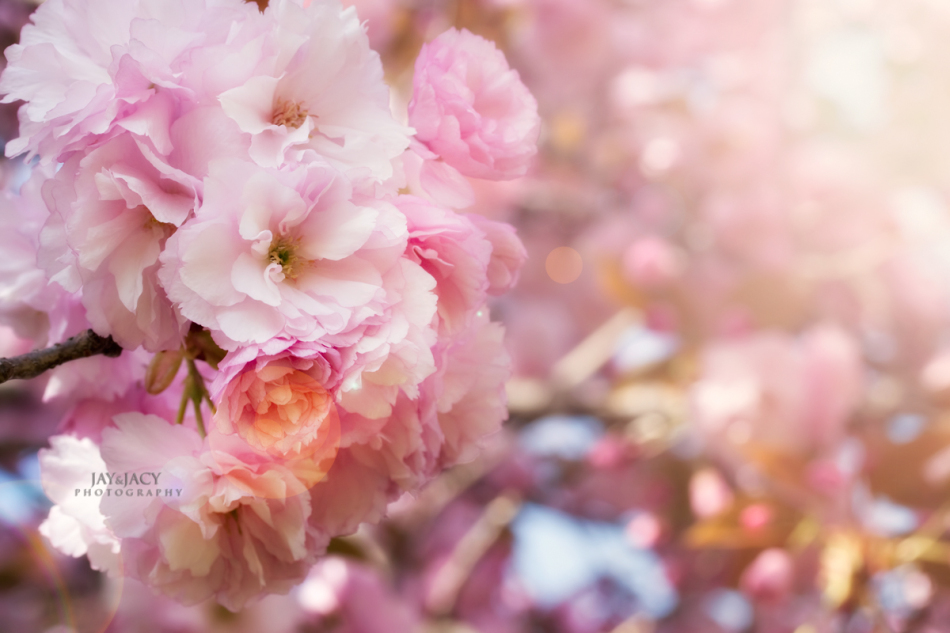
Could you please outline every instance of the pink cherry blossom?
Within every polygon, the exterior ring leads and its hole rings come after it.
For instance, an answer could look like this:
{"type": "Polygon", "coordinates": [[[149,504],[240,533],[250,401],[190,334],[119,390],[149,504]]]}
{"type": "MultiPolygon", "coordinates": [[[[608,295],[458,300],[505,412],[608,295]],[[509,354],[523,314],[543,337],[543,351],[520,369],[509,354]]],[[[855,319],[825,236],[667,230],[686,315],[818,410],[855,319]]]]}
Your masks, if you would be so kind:
{"type": "MultiPolygon", "coordinates": [[[[68,291],[40,267],[40,259],[53,252],[68,262],[75,262],[74,253],[41,230],[50,215],[40,191],[48,182],[52,171],[39,165],[22,188],[19,195],[8,195],[0,200],[0,248],[7,255],[0,264],[0,321],[11,325],[19,335],[31,341],[38,347],[61,342],[91,326],[79,292],[68,291]]],[[[137,381],[142,379],[147,360],[141,351],[129,351],[118,359],[110,359],[100,356],[82,359],[56,368],[50,372],[43,400],[96,397],[108,400],[122,395],[137,381]]],[[[69,285],[68,276],[77,274],[75,268],[63,272],[57,277],[69,285]]]]}
{"type": "Polygon", "coordinates": [[[190,215],[196,203],[198,184],[197,180],[163,163],[146,144],[124,133],[86,155],[73,157],[43,189],[52,214],[44,230],[47,245],[40,255],[50,262],[48,272],[62,276],[63,272],[57,270],[64,257],[54,236],[61,233],[72,252],[70,278],[79,277],[88,318],[98,333],[112,336],[121,346],[132,349],[142,345],[152,351],[179,347],[185,323],[174,310],[157,278],[159,255],[167,239],[190,215]]]}
{"type": "Polygon", "coordinates": [[[365,23],[370,44],[373,50],[380,51],[385,50],[387,46],[395,35],[393,24],[399,5],[391,0],[342,0],[343,7],[348,7],[352,6],[356,8],[360,17],[365,23]]]}
{"type": "Polygon", "coordinates": [[[234,611],[263,593],[283,593],[303,579],[314,556],[327,542],[306,527],[310,509],[305,483],[286,467],[269,461],[226,438],[214,435],[203,441],[196,431],[186,426],[175,426],[158,417],[129,413],[114,417],[116,426],[103,432],[102,455],[109,472],[158,473],[158,484],[152,487],[163,492],[154,496],[108,496],[100,504],[108,526],[121,541],[126,572],[184,603],[193,604],[212,597],[234,611]]]}
{"type": "Polygon", "coordinates": [[[437,310],[436,280],[419,265],[404,256],[383,278],[388,309],[375,318],[370,318],[358,329],[347,334],[328,338],[327,342],[340,349],[350,346],[360,355],[355,361],[356,372],[349,372],[338,394],[338,401],[347,411],[373,419],[380,419],[390,415],[399,393],[404,393],[412,399],[418,398],[420,382],[435,371],[436,366],[432,348],[438,339],[433,320],[437,310]]]}
{"type": "Polygon", "coordinates": [[[232,349],[241,343],[262,343],[281,334],[304,339],[342,332],[366,317],[382,311],[385,294],[383,275],[393,266],[404,249],[406,236],[405,219],[389,204],[353,199],[351,185],[334,169],[317,164],[286,171],[265,170],[247,161],[215,161],[205,182],[205,196],[194,218],[185,223],[169,240],[160,258],[163,266],[158,276],[169,297],[187,318],[211,329],[222,346],[232,349]]]}
{"type": "Polygon", "coordinates": [[[270,32],[275,50],[273,56],[265,60],[266,70],[250,78],[247,82],[220,95],[221,106],[243,131],[253,136],[249,155],[264,167],[276,167],[289,161],[310,160],[316,154],[352,175],[384,180],[393,175],[391,161],[409,145],[409,130],[395,121],[390,112],[388,89],[382,79],[382,67],[378,54],[370,49],[366,34],[354,9],[342,9],[337,0],[321,0],[305,3],[294,0],[279,0],[271,2],[264,16],[272,22],[270,32]]]}
{"type": "MultiPolygon", "coordinates": [[[[397,491],[413,491],[442,468],[472,459],[489,436],[496,432],[507,415],[504,382],[509,377],[508,358],[502,345],[503,333],[501,327],[488,321],[487,309],[477,310],[468,326],[436,347],[435,364],[423,380],[387,357],[380,370],[363,372],[355,385],[348,379],[336,390],[340,420],[340,450],[326,481],[314,487],[311,493],[324,499],[319,505],[330,513],[337,513],[350,505],[338,495],[338,489],[346,489],[341,480],[368,478],[385,498],[397,491]]],[[[339,347],[339,356],[333,359],[331,366],[350,356],[353,352],[339,347]]],[[[289,351],[301,354],[299,343],[289,351]]],[[[378,511],[378,506],[371,506],[363,512],[378,511]]],[[[327,384],[337,384],[331,377],[327,384]]]]}
{"type": "Polygon", "coordinates": [[[370,451],[359,452],[353,448],[341,449],[327,474],[326,478],[310,489],[311,514],[309,520],[310,528],[318,534],[329,536],[340,536],[354,534],[362,523],[377,523],[385,516],[387,505],[396,499],[402,492],[381,466],[381,454],[370,451]]]}
{"type": "Polygon", "coordinates": [[[177,404],[169,392],[158,397],[148,394],[141,386],[143,367],[138,376],[138,388],[127,388],[122,394],[114,395],[103,389],[96,393],[71,393],[73,403],[69,410],[61,419],[60,431],[82,438],[88,438],[101,445],[103,430],[112,426],[114,416],[132,411],[150,414],[165,418],[175,416],[177,404]]]}
{"type": "Polygon", "coordinates": [[[488,269],[492,253],[492,244],[469,218],[435,206],[413,196],[400,196],[396,201],[397,206],[407,217],[409,233],[408,256],[422,265],[425,270],[436,279],[436,293],[439,297],[438,309],[441,325],[447,332],[453,332],[466,326],[477,308],[484,303],[488,289],[488,269]]]}
{"type": "Polygon", "coordinates": [[[454,209],[465,209],[472,206],[475,201],[475,193],[471,182],[456,169],[442,160],[433,152],[414,138],[408,150],[400,156],[399,163],[406,181],[406,188],[413,194],[428,199],[438,205],[454,209]]]}
{"type": "Polygon", "coordinates": [[[492,246],[492,254],[488,265],[487,276],[489,284],[488,293],[493,296],[499,296],[511,290],[518,281],[521,269],[528,258],[528,254],[514,228],[509,224],[488,219],[476,214],[472,214],[468,216],[476,226],[483,232],[492,246]]]}
{"type": "Polygon", "coordinates": [[[505,180],[523,176],[537,150],[536,144],[540,126],[536,101],[522,83],[517,71],[511,70],[503,54],[490,42],[466,30],[450,29],[424,46],[416,61],[412,100],[409,105],[409,122],[416,130],[416,138],[462,174],[492,180],[505,180]]]}
{"type": "Polygon", "coordinates": [[[469,461],[474,458],[486,438],[500,429],[502,423],[507,417],[507,398],[504,386],[510,375],[510,360],[504,346],[504,330],[499,324],[490,322],[487,308],[477,312],[471,327],[442,350],[440,370],[433,378],[431,384],[434,394],[439,429],[444,438],[439,463],[444,466],[469,461]]]}
{"type": "MultiPolygon", "coordinates": [[[[28,102],[20,109],[21,136],[6,147],[10,156],[29,150],[31,156],[39,152],[44,162],[63,160],[71,153],[88,149],[91,144],[125,130],[148,137],[163,154],[171,150],[169,126],[182,102],[200,98],[194,86],[181,85],[193,76],[183,71],[195,53],[199,62],[208,58],[197,50],[228,44],[231,52],[250,50],[244,46],[262,31],[253,28],[263,22],[255,8],[237,0],[200,0],[183,4],[142,0],[70,1],[55,0],[40,7],[33,15],[33,24],[25,26],[20,43],[7,50],[8,65],[0,81],[0,92],[6,93],[5,102],[20,100],[28,102]]],[[[220,82],[235,73],[217,70],[210,81],[220,82]]],[[[192,74],[203,74],[207,66],[192,74]]]]}

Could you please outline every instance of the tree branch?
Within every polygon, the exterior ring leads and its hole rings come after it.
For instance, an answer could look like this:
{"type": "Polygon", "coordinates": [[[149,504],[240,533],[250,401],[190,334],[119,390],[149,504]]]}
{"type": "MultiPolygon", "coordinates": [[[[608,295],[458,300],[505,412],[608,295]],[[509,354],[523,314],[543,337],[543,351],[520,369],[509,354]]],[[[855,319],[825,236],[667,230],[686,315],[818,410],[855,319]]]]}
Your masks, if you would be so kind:
{"type": "Polygon", "coordinates": [[[118,357],[123,349],[110,338],[103,338],[90,329],[69,339],[64,342],[42,350],[37,350],[12,358],[0,358],[0,384],[13,379],[27,379],[36,377],[48,370],[68,362],[101,354],[113,358],[118,357]]]}

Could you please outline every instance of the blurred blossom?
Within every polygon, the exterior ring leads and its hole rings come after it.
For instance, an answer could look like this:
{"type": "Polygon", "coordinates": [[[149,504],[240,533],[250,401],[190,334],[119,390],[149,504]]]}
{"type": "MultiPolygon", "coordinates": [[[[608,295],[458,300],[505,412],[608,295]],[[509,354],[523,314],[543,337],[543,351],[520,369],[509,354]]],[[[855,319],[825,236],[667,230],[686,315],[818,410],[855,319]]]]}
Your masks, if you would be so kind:
{"type": "Polygon", "coordinates": [[[663,239],[647,237],[634,243],[624,252],[623,260],[624,272],[631,283],[644,288],[661,287],[675,281],[682,269],[681,255],[676,252],[663,239]]]}
{"type": "Polygon", "coordinates": [[[793,578],[793,562],[787,551],[776,548],[772,548],[762,551],[743,572],[740,582],[743,591],[755,599],[774,599],[783,597],[790,591],[793,578]]]}
{"type": "Polygon", "coordinates": [[[753,532],[761,530],[768,526],[773,521],[773,513],[767,504],[753,504],[744,508],[740,515],[740,525],[748,531],[753,532]]]}
{"type": "Polygon", "coordinates": [[[411,633],[417,625],[416,618],[407,604],[402,603],[386,585],[383,579],[372,568],[340,558],[328,557],[316,565],[308,577],[296,592],[298,602],[305,611],[319,615],[322,621],[337,621],[341,625],[333,630],[349,633],[372,633],[376,632],[411,633]]]}
{"type": "Polygon", "coordinates": [[[781,449],[819,452],[831,448],[842,437],[850,414],[858,404],[863,382],[858,352],[853,341],[845,332],[833,327],[818,327],[810,330],[797,340],[782,334],[761,333],[744,340],[723,342],[710,346],[703,360],[703,375],[693,388],[693,406],[699,428],[715,442],[727,441],[739,444],[753,440],[781,449]]]}
{"type": "Polygon", "coordinates": [[[655,545],[662,535],[662,525],[656,516],[649,512],[639,512],[626,524],[626,534],[630,543],[636,547],[641,548],[649,548],[655,545]]]}
{"type": "Polygon", "coordinates": [[[921,373],[920,379],[923,387],[936,396],[940,397],[941,401],[945,401],[950,395],[950,351],[945,350],[938,353],[926,364],[921,373]]]}
{"type": "MultiPolygon", "coordinates": [[[[494,471],[461,495],[468,509],[435,513],[446,534],[479,534],[478,508],[513,490],[528,500],[509,526],[485,552],[478,575],[510,555],[506,587],[521,587],[504,609],[483,606],[482,630],[524,630],[637,632],[755,631],[790,633],[870,632],[877,625],[869,596],[875,595],[895,625],[924,608],[939,618],[941,581],[886,553],[941,523],[950,470],[950,439],[941,422],[950,403],[950,294],[949,127],[943,114],[950,105],[941,61],[949,52],[950,13],[936,2],[795,0],[673,0],[669,2],[544,0],[466,1],[441,9],[426,0],[399,0],[369,33],[385,31],[387,71],[411,79],[410,57],[398,48],[422,45],[444,23],[493,39],[536,99],[543,122],[538,160],[528,179],[491,193],[472,180],[473,210],[516,223],[529,256],[517,288],[492,307],[505,322],[516,375],[510,391],[520,395],[509,451],[494,471]],[[614,574],[621,560],[633,567],[653,559],[675,596],[675,611],[648,606],[645,589],[614,574]],[[637,317],[616,327],[626,310],[637,317]]],[[[368,16],[383,15],[376,0],[357,0],[368,16]]]]}
{"type": "Polygon", "coordinates": [[[692,511],[699,517],[704,518],[713,516],[726,510],[732,505],[734,498],[732,491],[719,472],[711,469],[704,469],[694,474],[690,480],[689,493],[692,511]]]}

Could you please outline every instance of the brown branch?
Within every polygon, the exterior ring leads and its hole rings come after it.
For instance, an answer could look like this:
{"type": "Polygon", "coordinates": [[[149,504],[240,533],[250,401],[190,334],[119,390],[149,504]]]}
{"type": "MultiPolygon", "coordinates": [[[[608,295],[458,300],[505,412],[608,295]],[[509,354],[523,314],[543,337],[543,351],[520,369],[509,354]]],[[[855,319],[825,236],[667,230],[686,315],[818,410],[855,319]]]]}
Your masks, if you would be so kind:
{"type": "Polygon", "coordinates": [[[90,329],[75,336],[61,343],[45,349],[37,350],[12,358],[0,358],[0,384],[13,379],[27,379],[36,377],[48,370],[68,362],[101,354],[113,358],[118,357],[123,349],[110,338],[103,338],[90,329]]]}

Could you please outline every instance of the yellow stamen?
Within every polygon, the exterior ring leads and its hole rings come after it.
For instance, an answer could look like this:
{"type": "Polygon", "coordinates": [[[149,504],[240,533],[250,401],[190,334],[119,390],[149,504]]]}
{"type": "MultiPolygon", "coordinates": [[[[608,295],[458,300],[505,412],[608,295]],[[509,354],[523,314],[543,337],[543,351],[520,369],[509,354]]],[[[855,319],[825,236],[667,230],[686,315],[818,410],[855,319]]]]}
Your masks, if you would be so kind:
{"type": "Polygon", "coordinates": [[[309,115],[308,111],[299,102],[286,101],[282,99],[277,99],[274,105],[272,119],[273,125],[284,126],[291,129],[297,129],[301,127],[309,115]]]}
{"type": "Polygon", "coordinates": [[[306,260],[299,257],[296,253],[299,240],[291,240],[285,237],[276,237],[271,244],[268,255],[271,262],[276,263],[280,265],[285,276],[291,279],[296,279],[302,267],[306,264],[306,260]]]}

